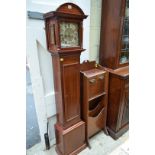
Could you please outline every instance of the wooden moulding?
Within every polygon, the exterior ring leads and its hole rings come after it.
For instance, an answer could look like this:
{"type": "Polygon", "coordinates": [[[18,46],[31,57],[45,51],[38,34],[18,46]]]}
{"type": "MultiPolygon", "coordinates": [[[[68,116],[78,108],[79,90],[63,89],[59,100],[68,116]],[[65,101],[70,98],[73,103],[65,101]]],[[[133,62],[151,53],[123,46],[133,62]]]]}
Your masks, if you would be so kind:
{"type": "Polygon", "coordinates": [[[73,3],[67,3],[60,5],[57,9],[56,11],[52,11],[45,14],[44,15],[45,20],[47,18],[56,17],[54,16],[58,17],[73,18],[73,19],[78,18],[82,19],[87,18],[87,15],[85,15],[81,8],[76,5],[73,3]]]}
{"type": "Polygon", "coordinates": [[[125,126],[121,128],[118,132],[114,132],[111,128],[107,127],[107,129],[109,133],[109,134],[112,138],[116,140],[122,136],[123,134],[129,130],[129,124],[126,124],[125,126]]]}

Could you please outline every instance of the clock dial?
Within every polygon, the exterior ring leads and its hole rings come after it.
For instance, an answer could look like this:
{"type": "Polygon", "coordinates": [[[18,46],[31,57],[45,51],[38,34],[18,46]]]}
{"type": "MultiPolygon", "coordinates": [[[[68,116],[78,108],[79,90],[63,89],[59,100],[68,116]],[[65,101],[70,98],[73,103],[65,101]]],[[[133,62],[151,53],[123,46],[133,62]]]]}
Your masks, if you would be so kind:
{"type": "Polygon", "coordinates": [[[79,28],[77,23],[63,22],[61,22],[60,25],[60,34],[61,46],[62,48],[73,47],[78,47],[79,45],[79,36],[78,31],[79,33],[79,28]]]}

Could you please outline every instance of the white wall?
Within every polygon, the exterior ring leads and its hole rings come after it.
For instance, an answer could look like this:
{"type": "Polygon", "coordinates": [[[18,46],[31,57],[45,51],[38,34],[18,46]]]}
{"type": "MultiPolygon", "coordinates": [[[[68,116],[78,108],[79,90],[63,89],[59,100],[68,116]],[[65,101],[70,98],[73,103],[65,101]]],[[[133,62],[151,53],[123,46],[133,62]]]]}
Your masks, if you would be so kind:
{"type": "MultiPolygon", "coordinates": [[[[55,144],[54,136],[55,138],[54,129],[54,124],[56,120],[55,117],[56,112],[55,103],[54,91],[53,80],[53,73],[51,56],[48,52],[46,48],[46,40],[44,27],[44,21],[42,20],[36,20],[27,18],[27,60],[30,66],[30,71],[32,83],[32,87],[33,91],[35,104],[38,120],[40,132],[41,140],[43,148],[45,148],[44,139],[44,133],[46,132],[46,128],[47,118],[49,118],[50,122],[50,136],[51,144],[55,144]]],[[[60,5],[66,2],[72,2],[78,5],[83,10],[86,15],[90,15],[90,0],[85,1],[81,0],[69,0],[71,1],[63,0],[27,0],[27,11],[33,11],[38,12],[45,13],[49,11],[54,11],[60,5]]],[[[84,20],[84,30],[83,47],[87,50],[81,54],[81,62],[84,60],[89,59],[89,43],[90,21],[90,16],[88,16],[88,18],[84,20]]]]}
{"type": "Polygon", "coordinates": [[[100,37],[101,21],[101,14],[102,0],[91,0],[91,9],[90,24],[90,45],[89,43],[90,51],[89,56],[90,60],[96,60],[98,63],[99,59],[99,53],[100,37]]]}

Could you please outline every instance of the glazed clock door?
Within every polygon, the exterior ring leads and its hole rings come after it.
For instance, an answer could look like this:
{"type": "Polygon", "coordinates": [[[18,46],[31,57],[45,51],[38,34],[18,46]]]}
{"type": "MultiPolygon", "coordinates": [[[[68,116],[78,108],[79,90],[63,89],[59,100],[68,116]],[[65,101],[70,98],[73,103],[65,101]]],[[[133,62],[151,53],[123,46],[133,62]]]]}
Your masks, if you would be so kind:
{"type": "Polygon", "coordinates": [[[64,57],[60,59],[64,61],[61,61],[61,69],[63,85],[64,110],[64,118],[65,124],[70,125],[79,121],[80,119],[80,82],[79,65],[79,59],[80,55],[78,54],[79,55],[74,55],[64,56],[64,57]]]}

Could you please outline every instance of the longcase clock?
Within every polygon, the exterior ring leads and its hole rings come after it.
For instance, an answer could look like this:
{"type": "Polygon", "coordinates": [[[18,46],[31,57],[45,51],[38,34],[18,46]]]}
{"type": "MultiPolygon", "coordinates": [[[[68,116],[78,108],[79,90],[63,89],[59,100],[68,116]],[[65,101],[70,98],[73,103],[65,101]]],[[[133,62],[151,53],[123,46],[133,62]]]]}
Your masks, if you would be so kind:
{"type": "Polygon", "coordinates": [[[86,147],[85,132],[85,122],[81,121],[80,93],[80,54],[84,50],[82,46],[83,30],[83,20],[87,17],[80,8],[76,5],[72,3],[65,3],[59,7],[56,11],[49,12],[44,14],[45,24],[47,43],[47,47],[50,53],[51,53],[53,66],[54,82],[55,94],[57,114],[57,121],[55,125],[56,141],[56,152],[60,155],[76,154],[82,150],[86,147]]]}

